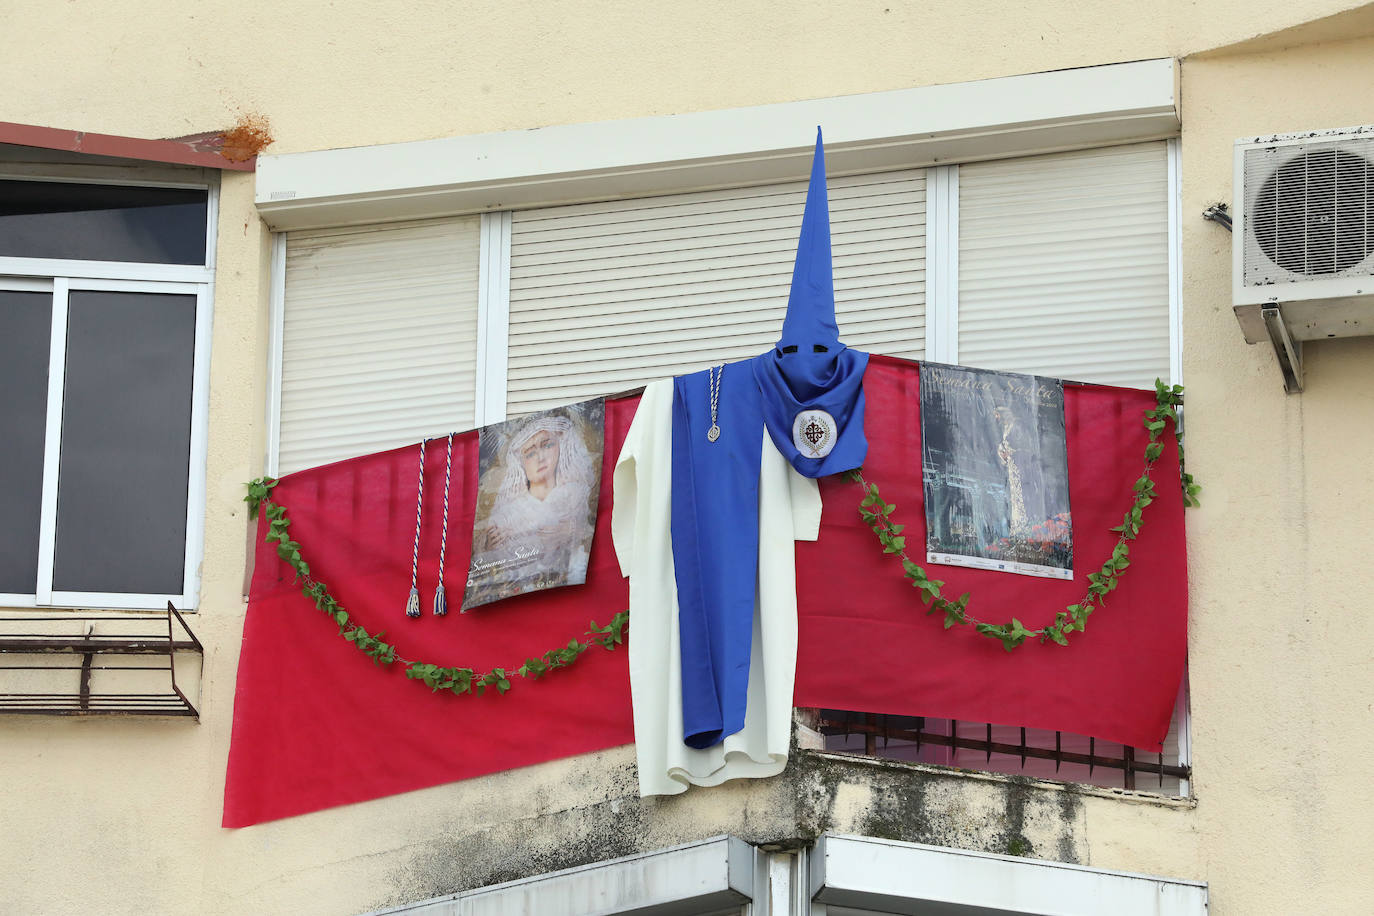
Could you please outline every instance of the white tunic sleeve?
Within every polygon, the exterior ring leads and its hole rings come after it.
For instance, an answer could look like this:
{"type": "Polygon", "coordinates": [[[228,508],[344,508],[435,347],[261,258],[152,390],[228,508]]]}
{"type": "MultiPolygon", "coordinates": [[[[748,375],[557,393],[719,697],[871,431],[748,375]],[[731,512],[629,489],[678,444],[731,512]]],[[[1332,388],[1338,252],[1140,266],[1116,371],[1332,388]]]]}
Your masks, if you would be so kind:
{"type": "Polygon", "coordinates": [[[683,744],[680,648],[670,528],[673,382],[669,378],[647,386],[615,468],[612,534],[622,572],[630,578],[630,629],[628,647],[640,795],[678,794],[692,785],[715,785],[733,778],[776,776],[785,767],[790,740],[797,637],[794,539],[815,539],[819,527],[820,501],[816,482],[798,475],[763,434],[759,488],[759,588],[756,596],[745,727],[714,747],[697,750],[683,744]]]}

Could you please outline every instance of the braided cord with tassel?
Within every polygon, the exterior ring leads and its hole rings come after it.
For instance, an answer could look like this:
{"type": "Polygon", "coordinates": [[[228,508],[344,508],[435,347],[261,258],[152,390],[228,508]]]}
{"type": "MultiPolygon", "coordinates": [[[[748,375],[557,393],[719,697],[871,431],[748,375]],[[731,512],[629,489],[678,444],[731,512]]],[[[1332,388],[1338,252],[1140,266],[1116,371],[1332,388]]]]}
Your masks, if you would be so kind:
{"type": "Polygon", "coordinates": [[[453,433],[449,433],[447,444],[447,450],[443,497],[443,514],[441,532],[441,541],[439,558],[438,585],[435,592],[433,604],[433,613],[438,616],[446,616],[447,608],[444,581],[444,570],[448,529],[449,505],[449,496],[452,460],[453,433]]]}
{"type": "Polygon", "coordinates": [[[406,606],[406,615],[411,618],[417,618],[421,615],[420,606],[420,597],[418,589],[418,550],[421,532],[421,523],[423,500],[424,474],[424,464],[426,440],[422,439],[420,445],[418,486],[417,487],[417,502],[416,525],[412,556],[412,579],[411,588],[406,606]]]}

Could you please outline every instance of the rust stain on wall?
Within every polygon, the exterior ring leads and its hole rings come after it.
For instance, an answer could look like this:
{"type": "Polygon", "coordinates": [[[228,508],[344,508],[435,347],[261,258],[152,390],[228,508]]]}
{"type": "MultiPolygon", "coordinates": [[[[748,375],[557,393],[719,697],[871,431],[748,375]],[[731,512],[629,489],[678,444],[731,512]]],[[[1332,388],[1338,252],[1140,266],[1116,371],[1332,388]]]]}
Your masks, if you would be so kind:
{"type": "Polygon", "coordinates": [[[256,113],[246,113],[241,115],[235,125],[222,133],[222,143],[219,154],[231,162],[243,162],[253,158],[273,142],[269,121],[266,116],[256,113]]]}

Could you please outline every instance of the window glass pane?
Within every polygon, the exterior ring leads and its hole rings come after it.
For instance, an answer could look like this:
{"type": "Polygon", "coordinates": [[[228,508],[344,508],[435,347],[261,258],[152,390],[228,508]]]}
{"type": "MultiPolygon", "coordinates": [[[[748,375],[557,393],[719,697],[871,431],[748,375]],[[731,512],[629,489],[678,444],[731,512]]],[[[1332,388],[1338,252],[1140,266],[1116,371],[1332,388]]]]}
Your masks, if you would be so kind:
{"type": "Polygon", "coordinates": [[[134,292],[72,291],[70,295],[53,588],[58,591],[77,591],[176,594],[182,593],[189,454],[196,297],[192,295],[134,292]]]}
{"type": "Polygon", "coordinates": [[[0,180],[0,256],[73,259],[196,265],[205,264],[208,196],[207,190],[105,186],[78,183],[0,180]]]}
{"type": "Polygon", "coordinates": [[[0,593],[33,594],[36,590],[51,318],[51,293],[0,290],[0,387],[5,445],[0,450],[0,524],[0,593]]]}

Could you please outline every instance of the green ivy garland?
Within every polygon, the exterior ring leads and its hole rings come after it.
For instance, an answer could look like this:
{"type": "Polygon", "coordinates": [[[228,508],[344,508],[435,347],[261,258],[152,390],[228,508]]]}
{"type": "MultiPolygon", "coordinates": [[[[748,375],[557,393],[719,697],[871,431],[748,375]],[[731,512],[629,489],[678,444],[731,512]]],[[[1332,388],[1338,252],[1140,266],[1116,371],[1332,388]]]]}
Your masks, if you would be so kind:
{"type": "MultiPolygon", "coordinates": [[[[1129,565],[1129,542],[1139,536],[1144,510],[1154,501],[1155,491],[1150,474],[1163,449],[1160,438],[1168,422],[1172,422],[1177,432],[1183,387],[1179,385],[1169,386],[1156,379],[1156,407],[1145,412],[1144,424],[1149,433],[1149,443],[1145,450],[1145,470],[1133,487],[1135,498],[1121,525],[1111,528],[1120,534],[1110,556],[1098,572],[1088,574],[1089,585],[1085,598],[1057,613],[1053,623],[1040,629],[1028,629],[1014,616],[1009,623],[995,624],[982,621],[968,613],[969,592],[952,601],[940,594],[944,581],[930,579],[924,569],[907,556],[902,531],[905,526],[893,523],[890,517],[896,505],[885,503],[876,484],[867,483],[862,474],[862,468],[848,472],[849,478],[864,487],[865,495],[860,505],[860,514],[883,546],[884,553],[893,555],[901,560],[905,576],[920,593],[921,601],[928,606],[926,614],[943,613],[945,630],[957,624],[973,626],[977,633],[1000,641],[1009,653],[1032,636],[1067,647],[1069,634],[1085,631],[1087,619],[1117,586],[1120,575],[1129,565]]],[[[1182,472],[1184,506],[1197,506],[1200,488],[1186,472],[1182,472]]]]}
{"type": "MultiPolygon", "coordinates": [[[[1040,629],[1028,629],[1015,617],[1007,624],[990,624],[968,614],[969,592],[952,601],[941,594],[942,580],[930,580],[923,568],[906,556],[902,525],[894,523],[890,517],[896,506],[883,500],[876,485],[865,481],[860,467],[847,475],[866,490],[859,511],[882,545],[885,552],[901,560],[905,575],[920,592],[928,614],[943,612],[946,630],[957,624],[973,626],[978,633],[1000,641],[1009,653],[1032,636],[1067,647],[1070,633],[1085,631],[1087,619],[1117,585],[1120,574],[1129,566],[1129,542],[1139,535],[1145,509],[1154,501],[1155,491],[1150,474],[1164,447],[1159,440],[1169,421],[1178,429],[1183,387],[1156,380],[1157,407],[1144,413],[1144,424],[1149,433],[1144,471],[1133,487],[1135,498],[1121,525],[1111,528],[1120,535],[1111,555],[1098,572],[1088,574],[1089,585],[1085,598],[1057,613],[1053,623],[1040,629]]],[[[278,481],[264,477],[248,483],[249,518],[255,519],[261,507],[269,520],[266,542],[276,542],[278,555],[292,567],[305,595],[338,626],[340,635],[379,665],[405,664],[407,678],[421,681],[434,692],[445,690],[457,694],[481,694],[490,686],[502,695],[512,687],[506,668],[496,667],[479,674],[475,669],[410,661],[398,655],[394,646],[382,640],[383,632],[372,634],[353,621],[323,583],[312,578],[298,543],[289,537],[285,507],[269,498],[278,481]]],[[[622,644],[629,614],[621,611],[604,628],[591,621],[584,637],[525,661],[514,673],[534,681],[555,669],[567,667],[594,644],[610,650],[622,644]]],[[[1181,471],[1184,506],[1196,507],[1200,488],[1189,473],[1181,471]]],[[[1180,440],[1180,463],[1184,457],[1180,440]]]]}
{"type": "MultiPolygon", "coordinates": [[[[269,520],[266,542],[276,542],[278,556],[289,564],[295,572],[295,582],[302,585],[301,591],[338,626],[339,635],[380,666],[403,663],[407,678],[421,681],[434,692],[445,690],[458,695],[475,693],[480,696],[490,686],[502,695],[512,687],[506,668],[496,667],[479,674],[474,668],[447,666],[411,661],[398,655],[394,646],[382,640],[383,632],[372,634],[351,619],[349,614],[330,593],[327,586],[311,577],[309,566],[302,557],[300,544],[290,537],[287,530],[291,523],[284,506],[271,500],[269,495],[278,482],[264,476],[247,484],[250,519],[256,519],[260,507],[269,520]]],[[[604,628],[591,621],[583,639],[573,638],[566,646],[545,652],[542,656],[529,658],[513,673],[534,681],[554,670],[571,666],[591,645],[600,645],[608,651],[623,643],[629,613],[619,611],[604,628]]]]}

